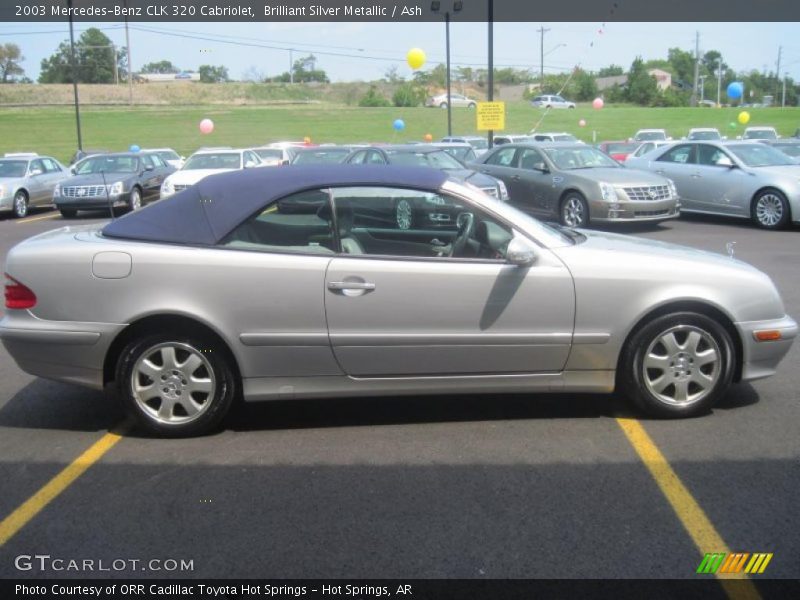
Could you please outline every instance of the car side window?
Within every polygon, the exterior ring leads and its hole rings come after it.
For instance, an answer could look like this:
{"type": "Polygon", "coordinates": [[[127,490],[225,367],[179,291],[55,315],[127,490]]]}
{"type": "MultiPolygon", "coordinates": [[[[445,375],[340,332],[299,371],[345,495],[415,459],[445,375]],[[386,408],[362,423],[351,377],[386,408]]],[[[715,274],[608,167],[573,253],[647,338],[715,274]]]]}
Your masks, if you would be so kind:
{"type": "Polygon", "coordinates": [[[260,158],[253,152],[249,151],[245,153],[245,164],[255,165],[259,165],[261,162],[260,158]]]}
{"type": "Polygon", "coordinates": [[[40,160],[44,166],[46,173],[53,173],[60,172],[61,170],[55,161],[48,158],[44,158],[40,160]]]}
{"type": "Polygon", "coordinates": [[[526,148],[521,151],[518,161],[519,168],[531,170],[541,170],[544,166],[544,160],[541,154],[537,149],[526,148]]]}
{"type": "Polygon", "coordinates": [[[34,175],[41,174],[45,172],[45,168],[41,159],[31,161],[29,168],[29,174],[34,175]]]}
{"type": "Polygon", "coordinates": [[[688,164],[692,163],[693,147],[692,145],[679,145],[669,150],[659,157],[658,161],[665,162],[669,162],[683,164],[688,164]]]}
{"type": "Polygon", "coordinates": [[[486,164],[508,167],[514,166],[514,157],[516,152],[516,148],[504,148],[497,151],[486,160],[486,164]]]}
{"type": "Polygon", "coordinates": [[[372,186],[333,188],[331,192],[336,210],[336,227],[340,241],[342,254],[380,256],[442,258],[504,259],[507,244],[513,237],[512,231],[503,223],[463,200],[446,194],[418,190],[372,186]]]}
{"type": "Polygon", "coordinates": [[[145,169],[148,167],[153,167],[155,166],[150,155],[146,154],[144,154],[140,156],[140,158],[142,163],[142,167],[145,169]]]}
{"type": "Polygon", "coordinates": [[[291,195],[271,203],[241,224],[223,239],[220,245],[227,248],[239,250],[301,254],[333,254],[335,247],[335,238],[333,234],[329,194],[327,190],[311,190],[291,195]]]}
{"type": "Polygon", "coordinates": [[[364,162],[367,164],[381,165],[385,165],[386,161],[383,157],[379,152],[373,150],[368,152],[366,161],[364,162]]]}
{"type": "Polygon", "coordinates": [[[366,157],[367,151],[361,151],[357,152],[352,156],[348,162],[350,164],[363,164],[366,157]]]}
{"type": "Polygon", "coordinates": [[[708,166],[719,166],[720,159],[729,158],[725,152],[719,148],[706,144],[702,144],[697,147],[697,160],[698,164],[708,166]]]}

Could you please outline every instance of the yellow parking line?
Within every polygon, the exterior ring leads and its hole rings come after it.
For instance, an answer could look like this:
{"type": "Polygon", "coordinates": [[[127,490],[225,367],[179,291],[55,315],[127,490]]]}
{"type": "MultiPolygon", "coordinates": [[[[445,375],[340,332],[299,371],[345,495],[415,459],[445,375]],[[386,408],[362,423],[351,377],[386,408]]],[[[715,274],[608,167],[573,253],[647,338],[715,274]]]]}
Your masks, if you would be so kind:
{"type": "MultiPolygon", "coordinates": [[[[669,463],[638,420],[626,418],[616,418],[617,422],[625,434],[631,445],[647,468],[700,552],[701,556],[708,552],[730,554],[730,550],[703,510],[672,468],[669,463]]],[[[745,573],[735,573],[725,574],[717,572],[716,576],[730,598],[740,599],[759,599],[760,595],[745,573]],[[729,579],[748,580],[734,582],[729,579]]]]}
{"type": "Polygon", "coordinates": [[[120,441],[124,433],[124,424],[117,433],[111,432],[107,433],[79,456],[0,523],[0,548],[50,503],[64,491],[79,477],[120,441]]]}
{"type": "Polygon", "coordinates": [[[15,223],[22,224],[46,219],[50,219],[58,217],[61,213],[55,212],[41,216],[28,218],[16,220],[15,223]]]}

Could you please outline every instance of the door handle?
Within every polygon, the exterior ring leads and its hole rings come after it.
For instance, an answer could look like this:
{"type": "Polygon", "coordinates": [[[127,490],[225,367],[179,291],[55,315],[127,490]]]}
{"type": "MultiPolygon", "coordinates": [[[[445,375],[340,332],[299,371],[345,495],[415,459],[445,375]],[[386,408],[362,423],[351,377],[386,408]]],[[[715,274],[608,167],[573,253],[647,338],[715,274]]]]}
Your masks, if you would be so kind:
{"type": "Polygon", "coordinates": [[[368,291],[375,290],[376,286],[374,283],[366,282],[333,281],[328,283],[328,289],[333,291],[350,290],[363,290],[368,291]]]}
{"type": "Polygon", "coordinates": [[[655,171],[655,172],[660,175],[662,175],[666,172],[662,169],[659,169],[655,171]]]}
{"type": "Polygon", "coordinates": [[[520,180],[520,176],[516,175],[512,175],[511,178],[514,181],[518,181],[520,180]]]}
{"type": "Polygon", "coordinates": [[[694,173],[690,176],[695,179],[702,178],[702,177],[703,176],[698,173],[694,173]]]}

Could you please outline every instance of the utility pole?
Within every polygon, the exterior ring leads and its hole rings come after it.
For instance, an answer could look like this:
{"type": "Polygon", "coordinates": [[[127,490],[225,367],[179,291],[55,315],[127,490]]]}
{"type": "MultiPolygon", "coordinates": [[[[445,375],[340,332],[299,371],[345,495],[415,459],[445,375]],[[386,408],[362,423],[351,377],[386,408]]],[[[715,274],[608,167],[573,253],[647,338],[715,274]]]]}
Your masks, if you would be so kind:
{"type": "Polygon", "coordinates": [[[289,50],[289,66],[290,84],[294,84],[293,71],[293,50],[291,47],[289,50]]]}
{"type": "Polygon", "coordinates": [[[699,76],[699,44],[700,36],[699,31],[696,34],[695,66],[694,73],[694,81],[693,90],[690,101],[690,106],[697,106],[697,91],[699,76]]]}
{"type": "Polygon", "coordinates": [[[708,77],[705,75],[701,75],[700,77],[699,75],[700,85],[700,93],[701,95],[700,100],[701,104],[704,100],[704,85],[705,79],[708,77]]]}
{"type": "Polygon", "coordinates": [[[131,51],[127,13],[127,0],[125,0],[124,5],[126,9],[126,15],[124,20],[125,26],[126,51],[127,59],[128,81],[129,101],[129,105],[132,106],[133,102],[132,70],[131,51]]]}
{"type": "MultiPolygon", "coordinates": [[[[493,72],[494,68],[493,63],[493,0],[488,0],[488,101],[493,102],[493,72]]],[[[487,133],[488,139],[488,148],[491,150],[493,146],[493,131],[489,130],[487,133]]]]}
{"type": "Polygon", "coordinates": [[[447,103],[447,135],[452,137],[452,108],[451,85],[451,67],[450,44],[450,11],[445,11],[446,37],[446,81],[447,103]]]}
{"type": "Polygon", "coordinates": [[[118,70],[117,57],[116,46],[112,43],[111,45],[114,77],[115,84],[119,85],[119,74],[118,70]]]}
{"type": "Polygon", "coordinates": [[[779,46],[778,51],[778,55],[776,67],[776,78],[780,79],[781,58],[782,56],[782,48],[783,47],[779,46]]]}
{"type": "Polygon", "coordinates": [[[722,58],[720,57],[717,62],[718,79],[717,94],[717,106],[721,106],[721,93],[722,71],[722,58]]]}
{"type": "Polygon", "coordinates": [[[784,74],[782,89],[782,105],[781,103],[782,108],[785,107],[786,97],[786,83],[789,73],[788,75],[788,72],[784,74]]]}
{"type": "Polygon", "coordinates": [[[77,67],[75,57],[74,36],[72,10],[72,0],[68,0],[70,37],[70,58],[72,70],[72,78],[74,97],[77,133],[78,149],[82,151],[82,140],[78,92],[77,79],[77,67]]]}
{"type": "Polygon", "coordinates": [[[543,90],[544,84],[544,66],[543,62],[544,56],[544,34],[552,29],[542,27],[537,30],[540,34],[540,94],[543,90]]]}

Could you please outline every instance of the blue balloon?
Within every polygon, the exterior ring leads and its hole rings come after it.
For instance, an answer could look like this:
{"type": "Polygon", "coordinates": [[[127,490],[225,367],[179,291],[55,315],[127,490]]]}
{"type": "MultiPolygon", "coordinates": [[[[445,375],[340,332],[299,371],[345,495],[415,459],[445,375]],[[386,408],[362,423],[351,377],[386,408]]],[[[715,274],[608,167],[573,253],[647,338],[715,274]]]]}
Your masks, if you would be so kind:
{"type": "Polygon", "coordinates": [[[743,95],[744,87],[742,82],[731,82],[727,88],[727,94],[729,98],[733,100],[740,99],[743,95]]]}
{"type": "Polygon", "coordinates": [[[133,144],[129,146],[129,151],[133,153],[139,152],[141,149],[138,145],[134,144],[133,144]]]}
{"type": "Polygon", "coordinates": [[[393,128],[397,131],[401,131],[405,129],[405,122],[401,119],[396,119],[393,123],[393,128]]]}

